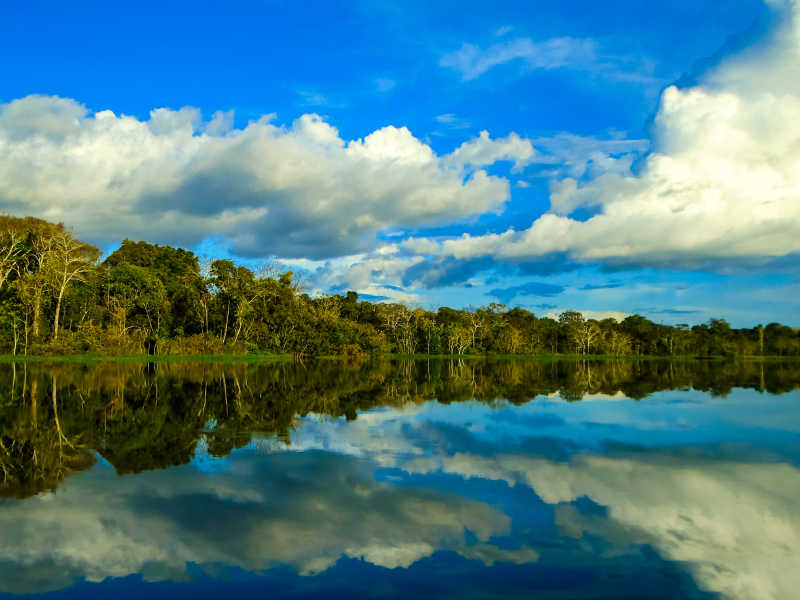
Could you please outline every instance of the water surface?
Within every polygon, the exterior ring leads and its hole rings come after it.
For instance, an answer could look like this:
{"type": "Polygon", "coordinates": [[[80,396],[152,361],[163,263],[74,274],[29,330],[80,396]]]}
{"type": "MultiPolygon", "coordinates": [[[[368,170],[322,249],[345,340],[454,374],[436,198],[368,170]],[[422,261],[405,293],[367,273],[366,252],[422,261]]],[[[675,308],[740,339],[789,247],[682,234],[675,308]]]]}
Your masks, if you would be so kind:
{"type": "Polygon", "coordinates": [[[0,597],[217,597],[221,594],[263,595],[278,598],[336,597],[569,598],[789,598],[800,585],[800,507],[800,367],[797,363],[628,361],[400,361],[371,363],[318,362],[302,365],[188,364],[0,365],[0,597]]]}

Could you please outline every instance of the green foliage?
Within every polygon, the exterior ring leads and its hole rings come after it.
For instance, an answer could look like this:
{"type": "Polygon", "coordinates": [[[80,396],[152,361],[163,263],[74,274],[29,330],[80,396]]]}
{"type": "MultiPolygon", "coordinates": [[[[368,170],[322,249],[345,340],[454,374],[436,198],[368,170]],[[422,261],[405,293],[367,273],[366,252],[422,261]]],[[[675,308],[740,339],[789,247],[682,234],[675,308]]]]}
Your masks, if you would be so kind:
{"type": "Polygon", "coordinates": [[[75,353],[196,355],[211,354],[274,353],[301,356],[340,355],[359,358],[382,354],[558,354],[626,356],[800,356],[800,332],[776,323],[749,329],[734,329],[720,318],[692,327],[659,325],[640,315],[627,316],[623,321],[586,319],[579,311],[565,311],[558,318],[538,317],[525,309],[495,304],[463,311],[441,306],[436,313],[399,304],[375,304],[359,300],[357,292],[313,298],[299,292],[292,273],[254,272],[229,260],[213,260],[202,269],[196,256],[189,250],[127,240],[101,264],[96,261],[97,249],[73,238],[63,226],[32,218],[0,217],[0,352],[51,355],[75,353]]]}

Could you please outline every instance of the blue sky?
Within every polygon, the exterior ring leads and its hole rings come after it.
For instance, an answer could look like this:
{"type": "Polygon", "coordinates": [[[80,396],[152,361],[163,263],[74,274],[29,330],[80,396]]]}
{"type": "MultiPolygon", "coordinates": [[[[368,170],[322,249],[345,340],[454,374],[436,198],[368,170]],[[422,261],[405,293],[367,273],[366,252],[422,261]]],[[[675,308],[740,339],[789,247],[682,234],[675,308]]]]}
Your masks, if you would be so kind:
{"type": "Polygon", "coordinates": [[[592,315],[640,313],[665,323],[698,322],[719,315],[742,327],[777,320],[797,326],[800,160],[791,125],[799,114],[800,84],[794,84],[798,14],[792,0],[641,3],[619,0],[605,3],[333,2],[138,3],[134,8],[94,3],[10,2],[0,25],[0,50],[10,59],[0,63],[0,189],[0,211],[60,220],[105,249],[126,237],[187,246],[203,254],[233,256],[245,261],[275,260],[302,272],[310,290],[348,289],[428,307],[480,305],[499,300],[544,314],[573,308],[592,315]]]}

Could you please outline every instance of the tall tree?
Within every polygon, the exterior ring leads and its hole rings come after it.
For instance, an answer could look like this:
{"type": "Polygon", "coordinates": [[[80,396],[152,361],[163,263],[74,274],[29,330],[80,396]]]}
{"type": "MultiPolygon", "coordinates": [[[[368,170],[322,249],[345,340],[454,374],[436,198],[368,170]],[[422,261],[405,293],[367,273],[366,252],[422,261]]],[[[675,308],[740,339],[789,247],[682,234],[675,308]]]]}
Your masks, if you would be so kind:
{"type": "Polygon", "coordinates": [[[12,229],[8,229],[4,231],[0,231],[0,292],[13,272],[18,268],[20,258],[24,255],[25,251],[23,243],[23,235],[19,232],[12,229]]]}
{"type": "Polygon", "coordinates": [[[48,282],[54,291],[56,303],[53,325],[53,341],[58,340],[60,313],[64,295],[71,283],[83,281],[85,277],[95,266],[100,254],[97,248],[84,242],[77,240],[65,229],[52,236],[43,262],[42,269],[48,282]]]}

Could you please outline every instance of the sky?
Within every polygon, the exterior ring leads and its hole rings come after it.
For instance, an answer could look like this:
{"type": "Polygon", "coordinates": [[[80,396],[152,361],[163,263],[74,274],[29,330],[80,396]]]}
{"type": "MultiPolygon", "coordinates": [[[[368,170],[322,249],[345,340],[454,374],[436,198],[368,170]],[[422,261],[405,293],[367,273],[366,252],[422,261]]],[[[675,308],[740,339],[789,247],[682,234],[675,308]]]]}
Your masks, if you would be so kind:
{"type": "Polygon", "coordinates": [[[134,5],[9,1],[0,25],[0,213],[61,221],[77,235],[110,252],[125,238],[183,246],[207,257],[230,257],[249,266],[268,261],[295,270],[311,293],[337,293],[353,288],[365,299],[397,301],[426,308],[483,306],[493,301],[551,315],[570,309],[595,317],[642,314],[660,323],[695,323],[719,316],[740,327],[776,321],[800,327],[800,8],[794,0],[635,1],[491,2],[140,2],[134,5]]]}

